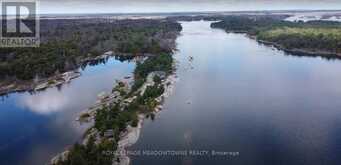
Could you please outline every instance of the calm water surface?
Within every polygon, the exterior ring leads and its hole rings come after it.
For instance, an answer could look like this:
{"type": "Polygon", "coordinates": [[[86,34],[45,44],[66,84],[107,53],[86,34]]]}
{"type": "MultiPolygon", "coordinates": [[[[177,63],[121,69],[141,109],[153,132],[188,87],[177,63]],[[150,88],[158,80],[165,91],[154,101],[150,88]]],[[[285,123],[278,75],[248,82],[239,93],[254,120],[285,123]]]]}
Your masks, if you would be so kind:
{"type": "Polygon", "coordinates": [[[110,91],[114,85],[115,79],[122,79],[124,76],[131,75],[134,68],[134,63],[124,62],[111,58],[104,64],[99,64],[95,66],[86,67],[82,72],[82,76],[74,80],[69,84],[63,85],[61,89],[55,88],[51,88],[35,94],[21,93],[10,94],[7,98],[0,99],[0,165],[41,165],[46,163],[56,154],[62,151],[79,140],[87,127],[86,125],[81,125],[75,121],[77,115],[95,102],[98,94],[104,91],[110,91]]]}
{"type": "Polygon", "coordinates": [[[140,140],[130,150],[134,151],[143,150],[212,150],[230,152],[239,152],[239,156],[135,156],[131,158],[134,165],[146,164],[151,165],[200,164],[205,165],[209,164],[268,165],[288,164],[293,165],[337,165],[341,163],[341,60],[330,61],[316,57],[301,57],[289,56],[282,52],[267,46],[261,45],[241,34],[228,34],[221,30],[211,29],[209,22],[185,22],[183,26],[182,36],[177,39],[179,52],[174,56],[179,62],[177,73],[180,79],[177,83],[173,95],[166,99],[164,109],[153,121],[145,121],[140,140]],[[192,63],[188,61],[189,56],[195,57],[192,63]]]}

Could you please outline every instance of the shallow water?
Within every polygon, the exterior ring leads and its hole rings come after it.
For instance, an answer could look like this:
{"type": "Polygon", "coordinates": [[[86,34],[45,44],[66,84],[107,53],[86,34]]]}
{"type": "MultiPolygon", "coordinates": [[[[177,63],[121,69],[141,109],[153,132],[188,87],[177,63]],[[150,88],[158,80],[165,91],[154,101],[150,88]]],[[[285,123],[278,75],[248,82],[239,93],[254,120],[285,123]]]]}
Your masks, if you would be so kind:
{"type": "Polygon", "coordinates": [[[122,62],[111,57],[106,63],[87,67],[81,72],[82,76],[71,81],[71,83],[63,85],[59,90],[57,87],[48,89],[34,94],[24,93],[17,93],[11,94],[0,101],[0,165],[38,165],[47,163],[56,154],[61,152],[79,140],[87,127],[87,125],[81,125],[75,120],[79,113],[95,103],[98,94],[104,91],[110,91],[114,85],[116,79],[121,79],[125,76],[131,75],[135,66],[134,62],[122,62]]]}
{"type": "Polygon", "coordinates": [[[210,28],[210,22],[184,22],[182,34],[177,40],[179,52],[174,56],[178,62],[177,74],[179,78],[173,94],[165,101],[164,110],[156,116],[154,121],[146,120],[138,143],[129,149],[132,153],[132,163],[137,165],[144,164],[155,165],[196,164],[258,164],[270,165],[279,164],[302,165],[341,164],[341,140],[341,60],[326,60],[319,57],[304,57],[288,56],[283,52],[268,46],[262,45],[242,34],[228,34],[221,30],[210,28]],[[182,156],[147,156],[143,151],[169,151],[187,151],[188,155],[182,156]],[[228,155],[222,156],[212,155],[211,150],[238,153],[234,156],[228,155]],[[189,154],[190,150],[208,151],[209,154],[199,155],[189,154]],[[188,61],[190,55],[194,57],[193,62],[188,61]]]}

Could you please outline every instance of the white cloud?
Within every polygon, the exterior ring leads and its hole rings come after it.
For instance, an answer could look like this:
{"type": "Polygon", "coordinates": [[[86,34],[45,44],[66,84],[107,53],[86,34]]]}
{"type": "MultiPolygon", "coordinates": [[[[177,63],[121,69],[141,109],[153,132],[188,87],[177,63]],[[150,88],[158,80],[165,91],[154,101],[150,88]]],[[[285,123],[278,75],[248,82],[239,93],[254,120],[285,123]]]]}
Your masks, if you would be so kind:
{"type": "Polygon", "coordinates": [[[24,95],[18,99],[19,106],[21,106],[30,110],[33,112],[40,114],[47,115],[64,109],[63,107],[68,104],[69,100],[67,96],[57,90],[49,90],[49,92],[44,92],[33,95],[24,95]]]}

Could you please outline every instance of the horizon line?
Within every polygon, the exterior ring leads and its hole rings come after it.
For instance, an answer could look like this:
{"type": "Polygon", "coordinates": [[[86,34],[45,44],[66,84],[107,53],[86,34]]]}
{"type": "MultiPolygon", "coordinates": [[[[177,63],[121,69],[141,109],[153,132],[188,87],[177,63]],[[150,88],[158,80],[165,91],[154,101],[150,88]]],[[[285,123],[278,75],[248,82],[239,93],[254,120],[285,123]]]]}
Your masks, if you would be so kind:
{"type": "Polygon", "coordinates": [[[94,13],[94,12],[67,13],[38,13],[38,15],[54,15],[52,14],[59,15],[87,15],[105,14],[124,15],[139,15],[158,14],[205,14],[224,13],[247,13],[256,12],[260,13],[265,12],[272,12],[276,13],[285,12],[341,12],[341,9],[277,9],[279,10],[276,9],[272,10],[240,10],[220,11],[184,11],[164,12],[116,12],[118,13],[112,12],[98,12],[94,13]]]}

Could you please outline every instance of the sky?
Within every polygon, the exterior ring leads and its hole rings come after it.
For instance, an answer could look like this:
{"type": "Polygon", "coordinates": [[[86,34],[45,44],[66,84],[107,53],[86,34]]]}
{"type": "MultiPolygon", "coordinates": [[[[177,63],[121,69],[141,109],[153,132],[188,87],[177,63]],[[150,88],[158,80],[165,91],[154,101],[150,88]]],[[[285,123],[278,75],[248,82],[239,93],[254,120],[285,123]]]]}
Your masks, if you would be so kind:
{"type": "Polygon", "coordinates": [[[182,12],[205,11],[237,11],[260,10],[291,10],[295,9],[310,10],[317,10],[321,9],[326,10],[333,9],[331,10],[341,9],[341,0],[39,0],[39,13],[45,14],[48,13],[140,13],[163,12],[182,12]]]}

